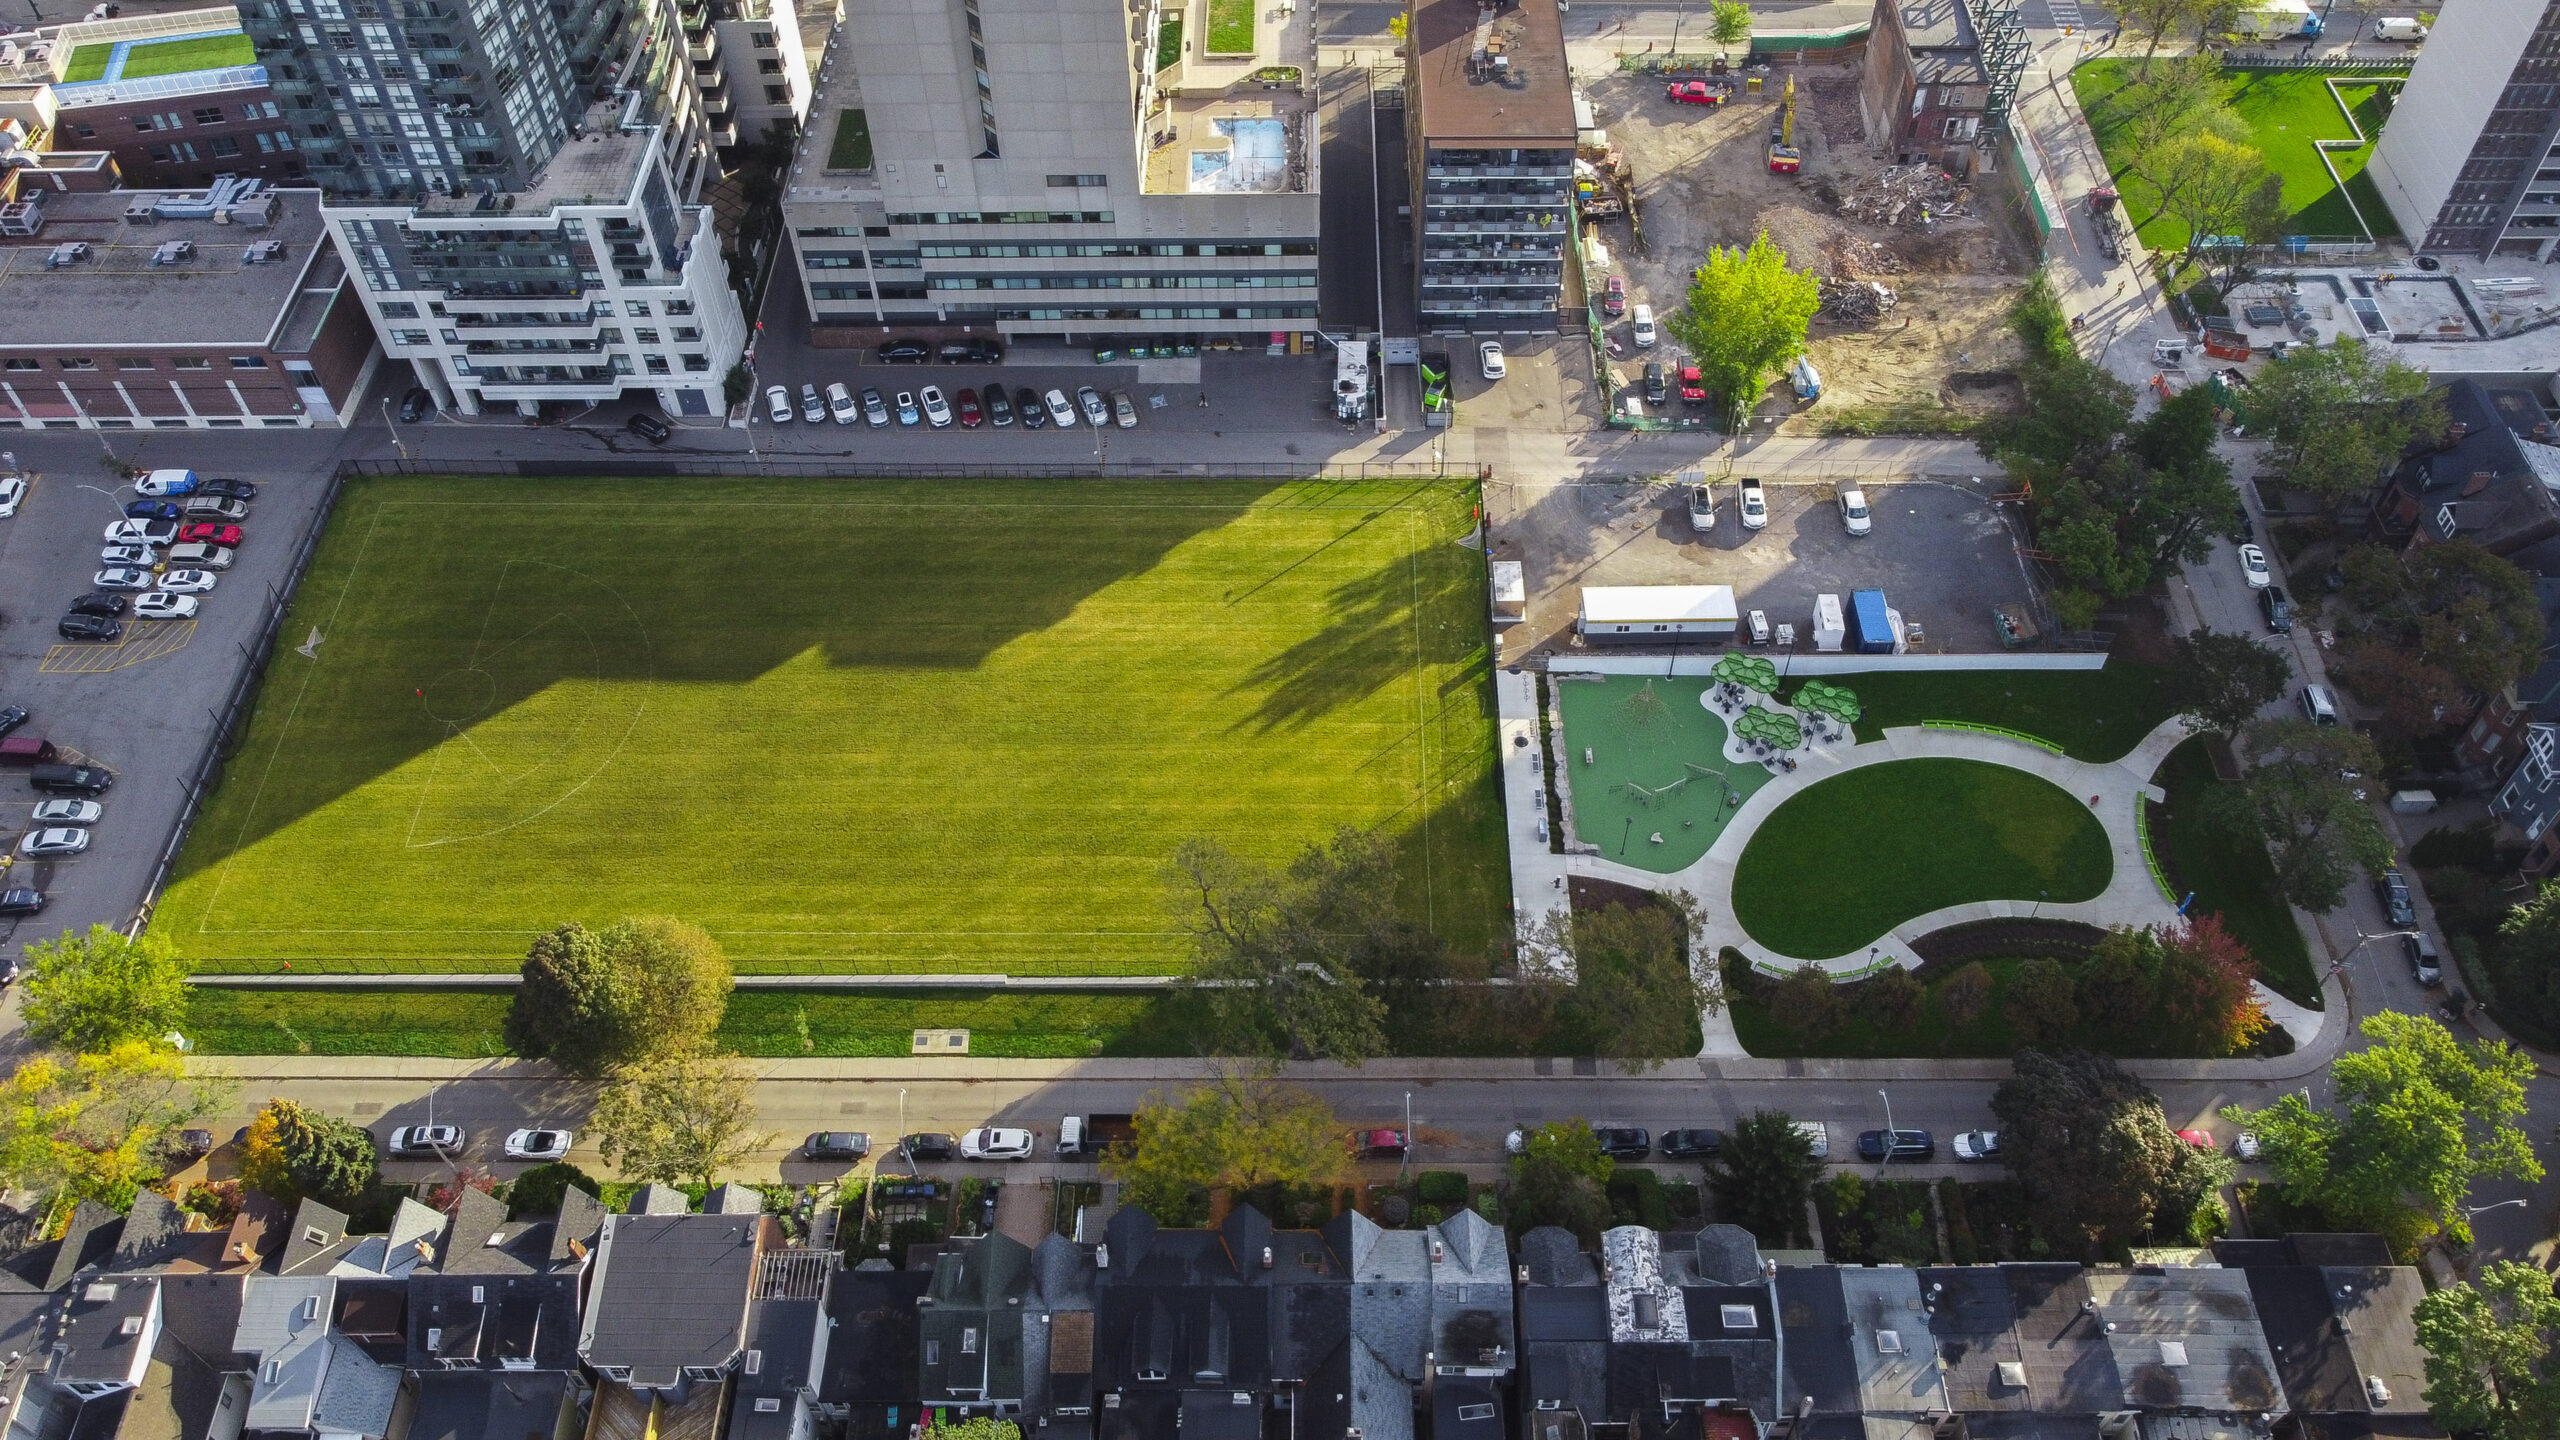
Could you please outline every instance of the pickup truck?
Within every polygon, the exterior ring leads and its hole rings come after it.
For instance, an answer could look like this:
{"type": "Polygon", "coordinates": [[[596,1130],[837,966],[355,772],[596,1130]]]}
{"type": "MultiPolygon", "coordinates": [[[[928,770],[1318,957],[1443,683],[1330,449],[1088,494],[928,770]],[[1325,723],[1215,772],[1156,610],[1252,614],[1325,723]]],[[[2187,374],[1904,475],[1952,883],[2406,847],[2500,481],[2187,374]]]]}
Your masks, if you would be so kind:
{"type": "Polygon", "coordinates": [[[1100,1157],[1116,1142],[1123,1139],[1135,1140],[1134,1116],[1123,1114],[1070,1115],[1061,1120],[1056,1149],[1059,1158],[1100,1157]]]}

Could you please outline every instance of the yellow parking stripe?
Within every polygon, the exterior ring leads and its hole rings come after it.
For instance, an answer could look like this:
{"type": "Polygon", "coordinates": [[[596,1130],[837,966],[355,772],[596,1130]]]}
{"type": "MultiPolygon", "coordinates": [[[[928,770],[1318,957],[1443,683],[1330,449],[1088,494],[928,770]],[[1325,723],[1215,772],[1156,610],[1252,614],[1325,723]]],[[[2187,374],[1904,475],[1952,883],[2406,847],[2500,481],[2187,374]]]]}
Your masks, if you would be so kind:
{"type": "Polygon", "coordinates": [[[193,618],[172,622],[129,622],[123,639],[112,645],[64,643],[51,646],[38,668],[41,673],[66,674],[103,673],[136,665],[177,652],[192,640],[198,622],[193,618]]]}

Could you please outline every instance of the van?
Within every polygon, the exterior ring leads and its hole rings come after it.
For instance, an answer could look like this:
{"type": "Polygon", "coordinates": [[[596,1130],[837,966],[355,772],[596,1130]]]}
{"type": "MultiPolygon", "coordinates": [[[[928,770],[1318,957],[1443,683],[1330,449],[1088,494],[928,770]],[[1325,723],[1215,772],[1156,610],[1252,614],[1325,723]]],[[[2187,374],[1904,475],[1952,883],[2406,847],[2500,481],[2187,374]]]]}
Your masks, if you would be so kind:
{"type": "Polygon", "coordinates": [[[2317,725],[2334,726],[2339,724],[2339,715],[2332,696],[2323,684],[2306,684],[2300,693],[2299,700],[2306,719],[2317,725]]]}
{"type": "Polygon", "coordinates": [[[2413,978],[2422,986],[2431,987],[2441,983],[2441,959],[2431,937],[2421,930],[2403,936],[2405,953],[2410,965],[2413,978]]]}
{"type": "Polygon", "coordinates": [[[112,786],[115,778],[111,772],[99,766],[39,763],[29,773],[31,786],[39,792],[88,796],[101,794],[112,786]]]}
{"type": "Polygon", "coordinates": [[[0,739],[0,765],[17,766],[29,766],[54,763],[59,758],[57,750],[49,741],[39,737],[18,735],[0,739]]]}
{"type": "Polygon", "coordinates": [[[1797,1121],[1793,1124],[1797,1132],[1807,1138],[1812,1158],[1818,1161],[1828,1161],[1827,1127],[1823,1122],[1797,1121]]]}
{"type": "Polygon", "coordinates": [[[2374,22],[2372,36],[2376,41],[2399,42],[2415,42],[2425,40],[2430,28],[2413,17],[2382,17],[2374,22]]]}
{"type": "Polygon", "coordinates": [[[1649,304],[1638,303],[1633,307],[1632,326],[1634,343],[1640,348],[1650,348],[1656,343],[1657,333],[1653,312],[1649,304]]]}

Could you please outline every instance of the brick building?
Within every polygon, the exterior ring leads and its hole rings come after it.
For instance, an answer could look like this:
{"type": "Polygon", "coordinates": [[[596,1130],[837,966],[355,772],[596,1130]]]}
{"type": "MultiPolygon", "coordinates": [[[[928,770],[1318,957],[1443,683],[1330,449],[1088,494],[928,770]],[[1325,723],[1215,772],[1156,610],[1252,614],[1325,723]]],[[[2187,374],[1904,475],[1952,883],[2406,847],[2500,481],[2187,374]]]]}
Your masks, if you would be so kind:
{"type": "Polygon", "coordinates": [[[1877,0],[1860,89],[1861,110],[1866,130],[1896,163],[1931,163],[1962,180],[1972,177],[1985,152],[1976,145],[1984,130],[1994,87],[1974,25],[1962,0],[1877,0]]]}
{"type": "Polygon", "coordinates": [[[146,187],[205,187],[224,174],[290,185],[304,176],[299,128],[270,88],[268,68],[257,62],[236,10],[227,6],[42,27],[0,37],[0,112],[17,118],[33,132],[32,147],[38,151],[111,153],[126,183],[146,187]]]}

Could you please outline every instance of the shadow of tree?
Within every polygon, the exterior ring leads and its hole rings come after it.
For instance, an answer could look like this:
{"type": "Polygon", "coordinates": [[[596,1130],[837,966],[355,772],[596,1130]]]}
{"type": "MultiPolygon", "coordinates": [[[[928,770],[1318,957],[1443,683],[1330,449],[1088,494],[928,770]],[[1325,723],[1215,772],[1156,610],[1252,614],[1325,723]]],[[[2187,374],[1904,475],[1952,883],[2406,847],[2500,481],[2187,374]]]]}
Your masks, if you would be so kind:
{"type": "Polygon", "coordinates": [[[1467,597],[1484,593],[1484,561],[1475,550],[1448,543],[1428,543],[1336,588],[1329,600],[1335,617],[1319,631],[1256,666],[1235,693],[1264,692],[1246,724],[1265,732],[1303,727],[1335,709],[1368,698],[1424,666],[1469,665],[1469,669],[1440,687],[1444,697],[1457,685],[1482,682],[1486,660],[1484,632],[1467,597]]]}

